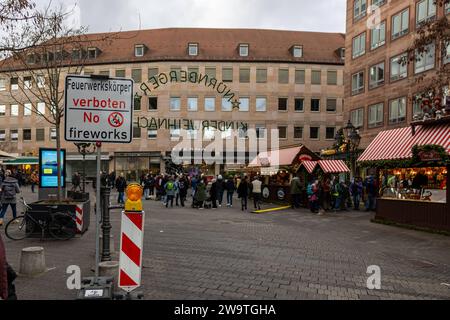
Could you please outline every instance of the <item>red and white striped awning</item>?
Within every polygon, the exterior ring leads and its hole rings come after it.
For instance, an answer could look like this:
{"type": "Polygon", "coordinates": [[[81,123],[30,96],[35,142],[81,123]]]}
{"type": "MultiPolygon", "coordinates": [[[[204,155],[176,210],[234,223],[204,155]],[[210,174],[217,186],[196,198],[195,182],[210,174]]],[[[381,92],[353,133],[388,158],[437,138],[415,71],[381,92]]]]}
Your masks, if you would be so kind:
{"type": "Polygon", "coordinates": [[[337,173],[350,172],[350,170],[343,160],[319,160],[318,163],[322,170],[326,173],[337,173]]]}
{"type": "Polygon", "coordinates": [[[383,131],[379,133],[366,149],[362,155],[358,159],[358,161],[371,161],[382,160],[407,159],[412,157],[412,149],[414,145],[427,145],[431,144],[436,145],[441,145],[450,155],[450,124],[439,124],[441,125],[425,126],[418,126],[414,135],[413,136],[411,127],[407,127],[391,130],[383,131]]]}
{"type": "Polygon", "coordinates": [[[317,161],[304,161],[301,163],[310,174],[312,173],[317,165],[317,161]]]}
{"type": "Polygon", "coordinates": [[[350,172],[350,170],[343,160],[320,160],[318,161],[303,161],[302,164],[310,174],[311,173],[313,172],[317,165],[319,165],[323,172],[328,173],[337,173],[350,172]]]}

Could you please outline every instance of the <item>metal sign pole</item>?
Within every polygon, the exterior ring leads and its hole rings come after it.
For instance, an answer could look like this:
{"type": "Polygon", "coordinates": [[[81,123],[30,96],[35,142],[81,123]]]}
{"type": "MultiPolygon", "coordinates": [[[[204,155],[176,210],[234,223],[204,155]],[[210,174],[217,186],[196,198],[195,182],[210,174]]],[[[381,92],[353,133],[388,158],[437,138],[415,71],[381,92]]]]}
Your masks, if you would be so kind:
{"type": "Polygon", "coordinates": [[[97,283],[99,275],[100,251],[99,253],[100,241],[100,226],[101,204],[101,198],[100,194],[101,186],[101,177],[100,173],[101,169],[101,144],[97,144],[97,165],[96,188],[96,241],[95,264],[95,278],[94,283],[97,283]]]}

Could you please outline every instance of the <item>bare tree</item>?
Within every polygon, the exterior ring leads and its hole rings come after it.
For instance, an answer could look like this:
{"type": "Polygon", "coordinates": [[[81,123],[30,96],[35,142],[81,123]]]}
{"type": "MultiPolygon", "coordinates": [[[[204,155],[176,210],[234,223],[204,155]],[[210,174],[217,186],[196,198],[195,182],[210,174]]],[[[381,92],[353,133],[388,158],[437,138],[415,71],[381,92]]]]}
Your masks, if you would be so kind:
{"type": "MultiPolygon", "coordinates": [[[[448,88],[450,81],[450,68],[448,48],[450,44],[450,22],[445,12],[442,17],[429,20],[422,23],[415,36],[413,43],[407,50],[407,57],[400,63],[407,64],[414,63],[424,58],[431,50],[435,50],[436,62],[436,72],[432,73],[423,73],[417,76],[413,80],[415,83],[417,91],[421,93],[412,98],[414,101],[420,103],[426,102],[430,107],[434,106],[439,109],[442,105],[442,98],[444,93],[448,93],[448,88]]],[[[450,4],[450,0],[433,0],[436,7],[441,10],[450,4]]]]}
{"type": "MultiPolygon", "coordinates": [[[[10,79],[17,79],[17,90],[11,90],[11,97],[19,104],[27,104],[29,111],[41,117],[56,129],[56,149],[59,156],[61,148],[61,125],[64,114],[64,80],[66,74],[80,74],[84,67],[86,61],[99,53],[99,47],[109,44],[116,35],[112,33],[100,35],[88,35],[85,27],[75,28],[67,25],[67,19],[71,12],[64,12],[62,8],[54,10],[48,7],[45,11],[36,13],[33,18],[27,22],[19,33],[11,32],[4,43],[3,48],[7,48],[8,58],[0,62],[0,72],[5,73],[10,79]],[[17,39],[19,34],[26,40],[17,39]]],[[[58,155],[57,173],[58,177],[58,200],[61,200],[61,160],[58,155]]]]}

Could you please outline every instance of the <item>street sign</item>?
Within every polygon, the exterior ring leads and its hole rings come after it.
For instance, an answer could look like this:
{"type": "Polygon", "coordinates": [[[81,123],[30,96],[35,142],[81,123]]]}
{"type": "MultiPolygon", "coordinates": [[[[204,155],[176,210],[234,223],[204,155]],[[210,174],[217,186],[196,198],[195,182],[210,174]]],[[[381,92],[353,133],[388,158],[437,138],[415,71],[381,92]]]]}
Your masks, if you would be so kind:
{"type": "Polygon", "coordinates": [[[105,78],[92,76],[68,75],[65,82],[65,140],[75,142],[96,142],[119,143],[131,143],[132,139],[133,99],[133,80],[129,79],[105,78]]]}

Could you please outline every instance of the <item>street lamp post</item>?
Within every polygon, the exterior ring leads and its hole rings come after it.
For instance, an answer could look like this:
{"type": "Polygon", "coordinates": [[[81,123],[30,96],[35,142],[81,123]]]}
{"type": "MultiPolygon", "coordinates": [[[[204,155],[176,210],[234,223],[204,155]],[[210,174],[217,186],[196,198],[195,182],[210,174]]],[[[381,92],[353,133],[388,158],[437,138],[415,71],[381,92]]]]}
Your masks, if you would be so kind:
{"type": "Polygon", "coordinates": [[[95,144],[87,143],[74,143],[77,148],[79,153],[83,156],[83,175],[82,188],[82,192],[85,193],[86,173],[86,165],[85,161],[86,155],[95,153],[96,152],[96,148],[95,144]]]}
{"type": "Polygon", "coordinates": [[[357,129],[352,123],[349,119],[346,127],[343,128],[343,132],[346,145],[347,153],[347,158],[350,164],[351,168],[351,176],[354,176],[355,174],[356,167],[354,159],[355,158],[355,154],[359,146],[361,138],[357,129]]]}

